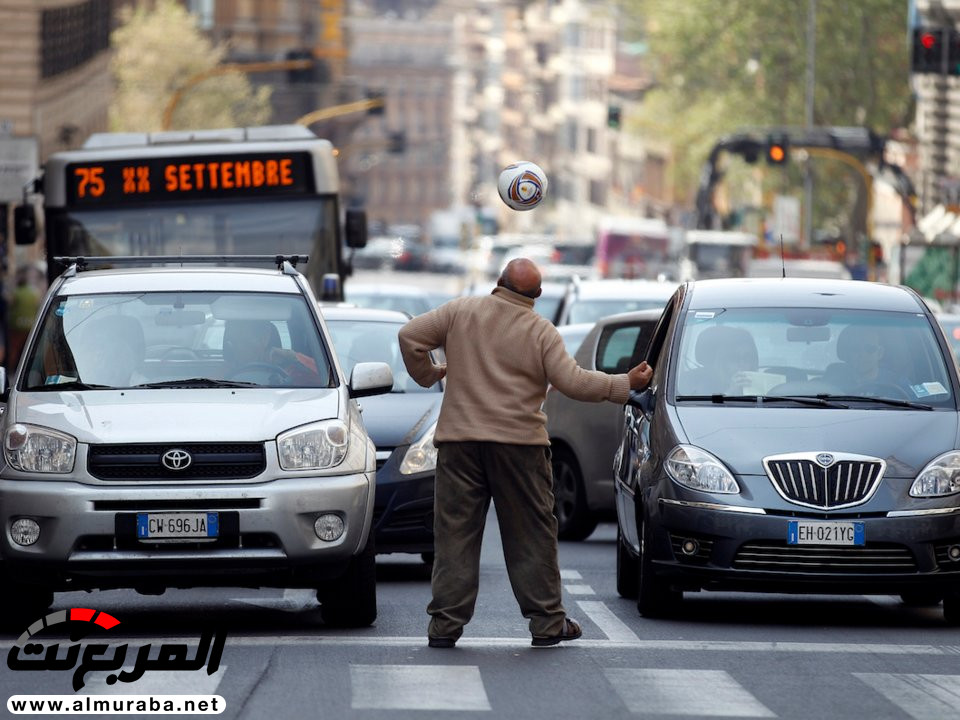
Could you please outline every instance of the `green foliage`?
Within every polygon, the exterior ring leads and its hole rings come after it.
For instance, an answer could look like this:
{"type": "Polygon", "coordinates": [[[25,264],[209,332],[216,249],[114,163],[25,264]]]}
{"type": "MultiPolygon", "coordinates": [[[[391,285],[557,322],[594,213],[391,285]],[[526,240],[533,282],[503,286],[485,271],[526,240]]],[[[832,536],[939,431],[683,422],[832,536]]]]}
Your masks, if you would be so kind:
{"type": "Polygon", "coordinates": [[[929,247],[918,261],[907,277],[905,283],[925,297],[936,297],[944,293],[951,294],[954,284],[954,252],[951,248],[943,247],[929,247]]]}
{"type": "MultiPolygon", "coordinates": [[[[176,91],[188,79],[215,67],[222,62],[226,53],[225,45],[215,46],[197,29],[194,18],[175,0],[158,0],[152,10],[139,3],[135,9],[126,6],[121,14],[121,25],[113,34],[111,39],[114,50],[112,69],[116,85],[115,97],[110,109],[110,124],[112,131],[161,131],[164,111],[176,91]]],[[[263,124],[269,120],[271,88],[264,87],[254,90],[246,77],[239,72],[209,78],[184,91],[173,115],[172,129],[182,128],[199,129],[263,124]]]]}
{"type": "MultiPolygon", "coordinates": [[[[718,137],[744,128],[775,125],[796,126],[805,125],[807,2],[796,0],[685,0],[676,3],[657,0],[625,0],[630,11],[646,19],[645,32],[657,85],[645,98],[639,132],[670,142],[676,153],[675,183],[678,197],[693,197],[701,167],[718,137]]],[[[910,98],[905,0],[818,0],[816,6],[816,59],[814,117],[815,125],[864,125],[881,134],[903,124],[910,98]]]]}

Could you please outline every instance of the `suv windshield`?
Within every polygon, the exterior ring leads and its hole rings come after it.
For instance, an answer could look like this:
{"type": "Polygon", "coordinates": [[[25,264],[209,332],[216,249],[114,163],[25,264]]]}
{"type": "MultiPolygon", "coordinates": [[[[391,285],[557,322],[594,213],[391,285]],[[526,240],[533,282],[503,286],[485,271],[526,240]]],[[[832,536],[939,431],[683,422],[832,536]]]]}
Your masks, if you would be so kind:
{"type": "Polygon", "coordinates": [[[231,292],[154,292],[56,296],[50,305],[26,362],[22,390],[178,387],[259,386],[268,387],[331,387],[334,380],[322,338],[306,301],[301,295],[231,292]]]}
{"type": "Polygon", "coordinates": [[[919,402],[936,407],[954,406],[951,385],[944,358],[932,326],[923,314],[884,312],[841,309],[714,309],[690,311],[685,319],[676,374],[677,400],[722,396],[814,396],[847,401],[879,399],[919,402]]]}

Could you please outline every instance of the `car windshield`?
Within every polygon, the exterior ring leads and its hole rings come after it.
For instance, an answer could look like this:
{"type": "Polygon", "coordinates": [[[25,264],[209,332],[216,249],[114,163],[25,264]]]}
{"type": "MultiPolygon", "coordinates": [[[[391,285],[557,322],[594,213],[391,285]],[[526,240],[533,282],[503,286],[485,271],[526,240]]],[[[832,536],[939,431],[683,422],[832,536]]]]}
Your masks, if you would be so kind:
{"type": "Polygon", "coordinates": [[[305,298],[299,295],[232,292],[153,292],[56,296],[51,303],[27,359],[22,388],[27,391],[145,387],[329,387],[336,384],[321,335],[305,298]]]}
{"type": "Polygon", "coordinates": [[[953,407],[951,382],[933,327],[923,314],[840,309],[718,309],[691,310],[686,317],[681,339],[675,384],[677,400],[723,396],[795,396],[855,399],[860,398],[915,402],[936,407],[953,407]]]}
{"type": "Polygon", "coordinates": [[[442,389],[439,383],[429,388],[425,388],[416,383],[407,372],[400,352],[398,333],[403,324],[394,322],[381,322],[338,319],[327,319],[327,326],[344,373],[349,378],[355,365],[360,362],[385,362],[390,366],[393,374],[394,384],[391,393],[404,393],[438,392],[442,389]]]}
{"type": "Polygon", "coordinates": [[[577,301],[571,305],[567,320],[568,324],[583,323],[593,323],[603,317],[617,313],[649,309],[661,309],[667,304],[668,296],[661,299],[655,298],[615,298],[599,300],[583,300],[577,301]]]}

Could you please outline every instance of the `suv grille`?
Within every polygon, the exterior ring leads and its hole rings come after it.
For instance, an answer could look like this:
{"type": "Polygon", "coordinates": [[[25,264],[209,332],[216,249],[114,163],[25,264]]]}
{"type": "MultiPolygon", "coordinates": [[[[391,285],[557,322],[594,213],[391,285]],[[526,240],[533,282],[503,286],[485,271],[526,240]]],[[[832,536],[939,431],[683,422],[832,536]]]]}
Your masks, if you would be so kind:
{"type": "Polygon", "coordinates": [[[827,453],[805,453],[792,456],[781,456],[765,458],[764,463],[768,476],[781,496],[795,504],[821,509],[834,509],[848,507],[866,502],[874,492],[883,473],[885,464],[882,460],[860,456],[844,456],[827,453]]]}
{"type": "Polygon", "coordinates": [[[799,546],[789,545],[781,541],[748,542],[740,547],[734,560],[733,567],[739,569],[786,573],[828,573],[861,574],[910,573],[918,572],[916,563],[909,549],[903,546],[890,544],[869,544],[863,547],[825,546],[799,546]]]}
{"type": "Polygon", "coordinates": [[[90,445],[88,455],[88,469],[91,475],[99,479],[131,481],[173,481],[217,478],[230,479],[243,479],[255,477],[265,470],[265,451],[262,443],[220,443],[198,444],[194,443],[172,444],[90,445]],[[164,454],[172,450],[186,451],[191,459],[189,465],[182,470],[167,469],[161,461],[164,454]]]}

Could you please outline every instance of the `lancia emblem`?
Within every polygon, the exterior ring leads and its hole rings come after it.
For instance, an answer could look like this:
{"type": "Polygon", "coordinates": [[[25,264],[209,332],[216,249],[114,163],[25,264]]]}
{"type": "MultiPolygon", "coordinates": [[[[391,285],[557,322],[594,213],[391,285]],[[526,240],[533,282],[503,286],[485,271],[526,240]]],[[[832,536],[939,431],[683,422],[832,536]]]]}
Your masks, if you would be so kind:
{"type": "Polygon", "coordinates": [[[171,449],[164,453],[161,458],[161,462],[164,467],[170,470],[177,471],[183,470],[190,466],[192,459],[191,455],[186,451],[178,449],[171,449]]]}
{"type": "Polygon", "coordinates": [[[827,453],[820,453],[816,455],[816,460],[820,465],[824,467],[828,467],[835,462],[835,458],[833,454],[827,453]]]}

